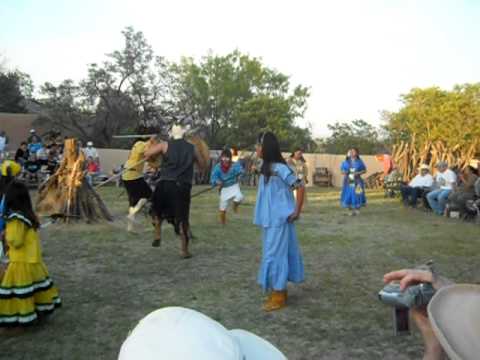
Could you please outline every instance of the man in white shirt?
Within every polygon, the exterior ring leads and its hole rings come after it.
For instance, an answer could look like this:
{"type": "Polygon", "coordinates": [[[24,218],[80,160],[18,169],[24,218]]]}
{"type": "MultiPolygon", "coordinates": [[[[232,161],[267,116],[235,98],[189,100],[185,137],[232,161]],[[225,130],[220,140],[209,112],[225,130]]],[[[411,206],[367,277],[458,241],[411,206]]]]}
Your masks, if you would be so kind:
{"type": "Polygon", "coordinates": [[[87,143],[87,147],[83,149],[84,154],[86,159],[90,158],[90,157],[94,159],[95,162],[99,165],[100,165],[99,156],[97,149],[94,147],[93,148],[93,143],[92,141],[88,141],[87,143]]]}
{"type": "Polygon", "coordinates": [[[412,179],[408,185],[402,185],[400,189],[403,201],[405,205],[409,205],[416,208],[418,198],[423,196],[426,190],[432,187],[434,180],[432,176],[429,172],[429,166],[425,164],[422,164],[419,169],[419,173],[412,179]]]}
{"type": "Polygon", "coordinates": [[[439,215],[443,215],[448,197],[452,191],[455,185],[457,180],[457,176],[453,171],[448,168],[448,163],[441,161],[436,166],[438,171],[435,177],[435,182],[439,188],[435,190],[430,192],[427,196],[427,200],[430,206],[435,213],[439,215]]]}

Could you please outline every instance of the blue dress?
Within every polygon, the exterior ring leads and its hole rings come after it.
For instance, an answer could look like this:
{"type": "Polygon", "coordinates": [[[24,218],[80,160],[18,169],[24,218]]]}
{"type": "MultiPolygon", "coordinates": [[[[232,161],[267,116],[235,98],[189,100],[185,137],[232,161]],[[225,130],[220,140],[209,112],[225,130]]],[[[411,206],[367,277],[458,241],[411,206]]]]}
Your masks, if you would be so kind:
{"type": "Polygon", "coordinates": [[[349,208],[358,209],[366,205],[365,187],[363,179],[357,174],[352,180],[348,174],[353,171],[357,172],[366,170],[365,165],[361,159],[346,159],[341,165],[341,171],[345,173],[341,195],[341,206],[345,208],[349,208]]]}
{"type": "Polygon", "coordinates": [[[272,165],[273,174],[266,184],[263,174],[260,178],[254,217],[254,223],[262,228],[263,251],[261,264],[257,280],[264,290],[286,290],[287,282],[301,283],[304,279],[304,270],[303,261],[297,238],[295,225],[286,220],[295,210],[296,205],[292,189],[301,183],[290,168],[286,164],[276,163],[272,165]]]}

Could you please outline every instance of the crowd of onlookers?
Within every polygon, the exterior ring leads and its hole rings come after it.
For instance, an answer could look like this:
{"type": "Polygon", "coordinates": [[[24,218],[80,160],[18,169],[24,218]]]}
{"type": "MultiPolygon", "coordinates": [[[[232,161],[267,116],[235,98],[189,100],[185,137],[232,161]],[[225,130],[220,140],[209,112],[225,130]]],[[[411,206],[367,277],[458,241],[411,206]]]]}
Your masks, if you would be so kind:
{"type": "Polygon", "coordinates": [[[425,209],[438,215],[450,217],[456,217],[464,219],[472,218],[480,215],[480,180],[479,173],[480,161],[476,160],[472,160],[464,169],[450,168],[447,162],[441,161],[435,165],[436,172],[432,175],[430,172],[430,167],[423,163],[418,170],[418,173],[409,183],[401,184],[400,189],[402,200],[405,206],[417,207],[419,204],[425,209]]]}
{"type": "MultiPolygon", "coordinates": [[[[31,129],[29,135],[25,141],[22,141],[20,145],[13,155],[9,156],[7,151],[8,138],[4,131],[0,131],[0,162],[10,157],[22,166],[22,172],[19,178],[22,180],[35,183],[39,183],[55,173],[62,159],[64,143],[65,138],[61,138],[58,133],[56,137],[47,136],[43,139],[34,129],[31,129]]],[[[86,159],[86,177],[89,182],[93,182],[93,180],[100,172],[100,158],[97,149],[93,146],[93,142],[89,141],[86,147],[82,149],[86,159]]]]}

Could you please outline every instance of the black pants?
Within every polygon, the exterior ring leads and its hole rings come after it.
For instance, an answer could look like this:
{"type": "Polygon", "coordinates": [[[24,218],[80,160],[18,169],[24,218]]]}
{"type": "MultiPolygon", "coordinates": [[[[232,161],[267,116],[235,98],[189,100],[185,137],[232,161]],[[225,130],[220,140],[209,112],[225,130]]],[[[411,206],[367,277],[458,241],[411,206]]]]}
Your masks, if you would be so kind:
{"type": "Polygon", "coordinates": [[[415,187],[411,187],[406,185],[402,185],[400,188],[402,199],[405,203],[407,203],[413,207],[416,207],[418,198],[423,197],[424,193],[425,192],[423,188],[415,187]]]}

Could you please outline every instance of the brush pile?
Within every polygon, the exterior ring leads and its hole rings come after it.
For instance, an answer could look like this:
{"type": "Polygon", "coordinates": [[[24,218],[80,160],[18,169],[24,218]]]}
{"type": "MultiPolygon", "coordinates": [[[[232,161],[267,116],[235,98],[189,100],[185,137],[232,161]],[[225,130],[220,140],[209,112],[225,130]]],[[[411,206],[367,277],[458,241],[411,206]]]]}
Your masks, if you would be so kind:
{"type": "Polygon", "coordinates": [[[66,139],[64,149],[64,157],[58,170],[40,187],[36,205],[36,211],[41,216],[63,217],[67,223],[72,219],[77,220],[83,220],[87,222],[92,222],[100,220],[105,220],[112,221],[113,219],[111,214],[98,194],[87,181],[85,177],[86,173],[86,159],[78,144],[77,140],[73,139],[66,139]]]}

